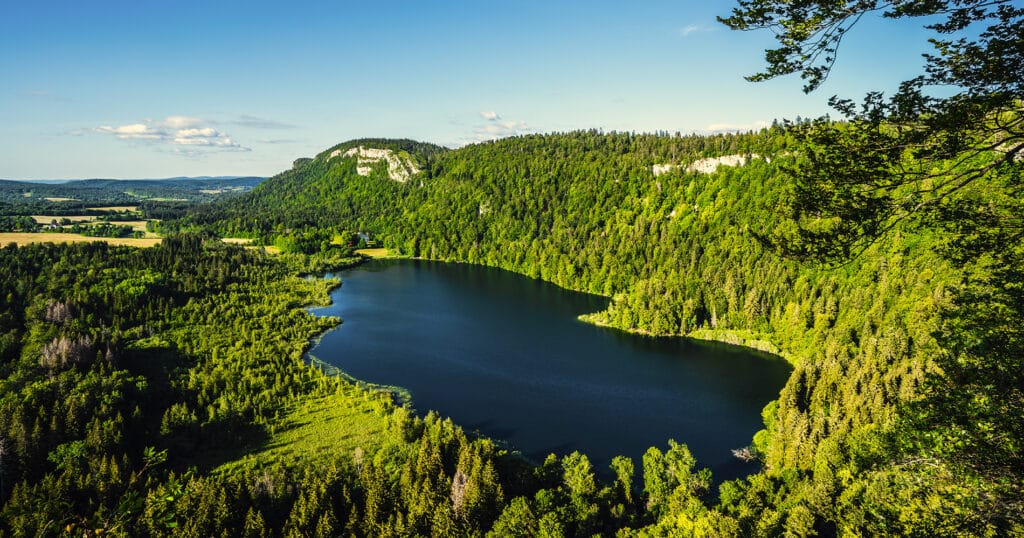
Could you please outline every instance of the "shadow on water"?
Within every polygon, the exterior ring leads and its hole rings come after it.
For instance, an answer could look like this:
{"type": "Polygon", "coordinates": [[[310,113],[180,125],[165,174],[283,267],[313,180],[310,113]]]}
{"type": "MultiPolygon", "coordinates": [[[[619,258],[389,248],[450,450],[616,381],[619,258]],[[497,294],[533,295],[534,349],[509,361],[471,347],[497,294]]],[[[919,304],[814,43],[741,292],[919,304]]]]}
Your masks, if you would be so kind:
{"type": "Polygon", "coordinates": [[[616,455],[630,456],[640,470],[642,454],[652,445],[665,450],[669,439],[686,443],[702,465],[711,468],[717,480],[736,479],[758,469],[733,457],[731,450],[748,445],[754,433],[761,428],[760,409],[777,396],[791,369],[782,359],[744,348],[679,338],[652,338],[601,328],[578,321],[576,316],[605,309],[607,298],[567,291],[556,286],[492,268],[411,260],[386,260],[338,273],[345,284],[332,293],[333,305],[310,310],[316,314],[342,317],[343,326],[324,335],[311,353],[365,382],[408,388],[417,410],[435,410],[467,428],[503,441],[530,458],[541,462],[548,453],[565,454],[577,449],[587,454],[597,471],[606,475],[609,462],[616,455]]]}
{"type": "MultiPolygon", "coordinates": [[[[494,420],[486,420],[470,424],[459,424],[463,429],[470,432],[478,432],[492,438],[499,440],[509,439],[515,436],[517,432],[515,428],[510,428],[494,420]]],[[[516,447],[508,447],[513,450],[516,447]]]]}

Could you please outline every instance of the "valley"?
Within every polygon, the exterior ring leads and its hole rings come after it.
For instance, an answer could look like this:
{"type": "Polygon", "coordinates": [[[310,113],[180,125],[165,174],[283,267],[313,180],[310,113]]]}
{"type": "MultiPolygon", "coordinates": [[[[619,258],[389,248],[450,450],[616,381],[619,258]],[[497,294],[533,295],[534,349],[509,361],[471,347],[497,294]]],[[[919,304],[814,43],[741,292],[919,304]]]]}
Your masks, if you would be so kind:
{"type": "Polygon", "coordinates": [[[0,240],[0,537],[682,538],[686,537],[1024,536],[1024,5],[1020,0],[636,2],[261,2],[242,5],[182,0],[174,2],[12,2],[0,23],[0,240]]]}

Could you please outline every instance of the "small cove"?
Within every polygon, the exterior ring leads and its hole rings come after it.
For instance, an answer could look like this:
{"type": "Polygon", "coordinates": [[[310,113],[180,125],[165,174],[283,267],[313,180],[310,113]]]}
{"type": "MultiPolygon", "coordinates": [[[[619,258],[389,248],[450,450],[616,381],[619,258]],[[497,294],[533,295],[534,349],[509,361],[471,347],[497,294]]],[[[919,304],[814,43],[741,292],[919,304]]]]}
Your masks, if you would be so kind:
{"type": "Polygon", "coordinates": [[[731,449],[746,446],[761,424],[760,409],[776,396],[792,369],[784,360],[746,349],[679,338],[654,338],[598,327],[578,321],[576,316],[604,309],[606,298],[571,292],[543,282],[493,268],[412,260],[377,261],[338,273],[343,285],[332,292],[332,306],[310,309],[314,314],[339,316],[344,324],[321,337],[310,353],[362,381],[407,388],[419,413],[434,410],[468,429],[509,443],[510,447],[539,462],[550,452],[561,455],[576,450],[586,453],[598,472],[604,473],[612,457],[621,454],[633,458],[639,474],[642,454],[652,445],[665,450],[669,438],[688,444],[701,465],[711,468],[717,481],[739,477],[758,469],[733,458],[731,449]]]}

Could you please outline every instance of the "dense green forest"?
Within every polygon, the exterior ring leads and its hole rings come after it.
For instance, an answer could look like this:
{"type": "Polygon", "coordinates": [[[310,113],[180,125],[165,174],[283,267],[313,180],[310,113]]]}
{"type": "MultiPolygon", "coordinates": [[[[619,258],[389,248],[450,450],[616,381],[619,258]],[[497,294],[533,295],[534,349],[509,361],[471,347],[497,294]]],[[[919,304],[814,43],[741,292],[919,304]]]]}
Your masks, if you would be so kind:
{"type": "MultiPolygon", "coordinates": [[[[963,413],[935,416],[953,404],[985,417],[988,406],[947,390],[951,402],[935,402],[934,390],[948,380],[939,365],[950,331],[976,345],[970,334],[992,329],[960,308],[964,278],[995,274],[989,266],[957,264],[951,243],[910,221],[843,266],[810,265],[778,256],[755,236],[786,225],[775,206],[789,188],[781,171],[801,163],[793,126],[780,126],[757,133],[695,137],[586,132],[524,137],[422,154],[402,140],[386,148],[408,153],[423,170],[404,184],[390,179],[383,161],[361,176],[355,159],[330,154],[372,142],[355,140],[298,163],[240,198],[192,209],[185,218],[161,223],[165,243],[147,251],[85,244],[2,249],[5,280],[2,423],[3,531],[12,535],[108,532],[131,535],[458,535],[587,536],[596,534],[997,534],[1019,531],[1019,469],[1011,458],[989,473],[957,462],[979,454],[976,438],[956,429],[963,413]],[[778,399],[764,409],[765,428],[751,442],[764,470],[711,491],[711,479],[682,443],[652,448],[641,461],[614,460],[611,483],[602,483],[584,454],[554,456],[536,467],[432,414],[417,416],[395,405],[389,393],[324,374],[300,360],[310,338],[331,324],[307,315],[300,306],[325,301],[329,282],[295,278],[298,273],[350,263],[351,249],[368,236],[405,255],[494,265],[614,299],[589,320],[627,330],[720,339],[776,351],[791,359],[796,369],[778,399]],[[358,440],[311,449],[295,419],[304,416],[328,432],[345,425],[358,440]],[[292,246],[278,258],[211,240],[210,232],[292,246]],[[746,155],[745,164],[703,172],[689,167],[703,158],[746,155]],[[321,413],[327,408],[349,415],[336,419],[321,413]]],[[[1007,291],[971,287],[990,311],[1001,303],[988,299],[1007,291]]],[[[988,439],[990,447],[1014,454],[1002,428],[988,439]]]]}
{"type": "Polygon", "coordinates": [[[652,447],[642,460],[644,494],[634,490],[638,464],[622,457],[614,461],[615,482],[600,485],[586,455],[575,453],[533,467],[486,439],[472,439],[455,425],[432,414],[421,417],[395,406],[389,392],[361,387],[304,364],[300,357],[310,338],[336,321],[311,317],[301,306],[323,302],[332,281],[300,279],[282,261],[201,235],[168,236],[161,245],[148,249],[115,248],[101,243],[0,248],[0,266],[13,277],[5,281],[0,402],[1,533],[15,536],[48,535],[262,536],[273,534],[331,536],[589,535],[647,523],[707,496],[711,476],[698,471],[686,445],[670,442],[666,451],[652,447]],[[304,452],[297,442],[289,457],[264,457],[260,451],[285,423],[290,408],[303,417],[312,406],[325,401],[330,408],[351,410],[361,428],[375,432],[360,444],[304,452]]]}
{"type": "Polygon", "coordinates": [[[787,226],[776,208],[790,188],[781,172],[801,161],[794,129],[780,126],[758,133],[704,137],[679,137],[589,132],[519,137],[421,156],[424,169],[418,181],[399,183],[388,179],[383,164],[367,177],[357,174],[354,159],[330,158],[333,148],[260,185],[253,193],[166,225],[180,229],[198,228],[271,242],[281,236],[300,237],[331,228],[362,230],[400,254],[497,266],[573,288],[613,297],[611,308],[588,317],[591,321],[645,333],[691,335],[759,347],[786,355],[797,368],[777,400],[764,409],[765,429],[754,438],[752,448],[764,462],[764,471],[745,481],[723,484],[717,505],[692,504],[657,513],[664,528],[717,528],[726,534],[834,533],[1001,532],[1021,523],[1014,513],[1020,469],[985,475],[948,463],[937,455],[949,448],[935,445],[950,425],[912,421],[940,371],[935,360],[943,351],[936,337],[956,316],[955,291],[967,270],[943,254],[953,248],[927,228],[907,223],[841,266],[801,263],[778,256],[755,236],[787,226]],[[727,154],[750,157],[745,166],[721,166],[710,175],[687,168],[698,160],[727,154]]]}
{"type": "MultiPolygon", "coordinates": [[[[772,29],[779,46],[766,51],[766,69],[749,80],[799,73],[811,92],[829,76],[841,41],[862,16],[878,11],[885,18],[927,17],[935,48],[920,76],[903,82],[892,96],[870,92],[860,104],[836,96],[829,101],[843,118],[782,122],[759,132],[689,137],[591,131],[513,137],[452,150],[409,140],[362,139],[339,144],[233,198],[207,205],[157,205],[144,209],[166,239],[145,251],[97,244],[0,248],[0,301],[0,531],[2,535],[247,536],[842,536],[865,535],[992,536],[1024,534],[1024,225],[1024,131],[1021,23],[1024,10],[1008,0],[847,2],[740,0],[724,24],[739,30],[772,29]],[[605,482],[583,453],[552,455],[539,463],[526,461],[489,439],[473,437],[434,413],[417,414],[385,387],[368,386],[302,357],[312,338],[340,321],[312,317],[303,306],[323,303],[335,282],[298,276],[360,262],[356,248],[383,244],[395,255],[495,266],[612,299],[608,308],[583,318],[620,330],[721,340],[779,353],[795,367],[746,452],[762,463],[758,473],[717,486],[680,438],[649,449],[639,461],[615,457],[605,482]],[[239,237],[276,248],[280,255],[224,244],[217,237],[239,237]]],[[[9,226],[24,226],[32,212],[12,197],[9,226]]]]}

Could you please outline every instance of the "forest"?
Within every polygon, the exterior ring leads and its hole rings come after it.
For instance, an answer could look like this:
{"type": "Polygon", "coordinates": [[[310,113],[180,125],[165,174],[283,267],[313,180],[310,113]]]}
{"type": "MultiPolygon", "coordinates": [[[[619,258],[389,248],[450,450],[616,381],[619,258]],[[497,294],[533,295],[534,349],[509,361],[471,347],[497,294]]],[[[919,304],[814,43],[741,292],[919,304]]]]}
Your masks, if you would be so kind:
{"type": "Polygon", "coordinates": [[[237,529],[270,534],[433,535],[588,535],[620,532],[740,534],[924,532],[948,526],[951,532],[1005,533],[1018,523],[983,505],[1013,499],[1013,474],[976,475],[963,468],[936,466],[931,432],[908,414],[926,389],[960,269],[939,256],[939,239],[923,230],[907,230],[879,242],[860,258],[840,268],[802,264],[774,255],[748,232],[780,218],[762,204],[785,189],[775,168],[787,164],[792,133],[781,127],[756,134],[684,138],[586,132],[518,138],[425,156],[422,184],[399,184],[380,174],[359,176],[351,159],[321,162],[326,153],[267,182],[251,194],[163,225],[190,231],[145,251],[95,245],[4,248],[5,288],[3,407],[3,529],[12,535],[105,532],[133,535],[210,535],[237,529]],[[402,254],[495,265],[615,299],[594,321],[654,334],[685,334],[763,347],[788,356],[797,368],[777,400],[764,411],[765,427],[751,442],[765,469],[745,480],[725,483],[715,493],[683,443],[652,449],[642,462],[616,460],[615,483],[601,484],[583,453],[554,457],[536,468],[434,416],[413,416],[382,394],[303,365],[300,353],[324,326],[298,307],[325,300],[325,283],[293,277],[317,257],[340,261],[349,248],[331,239],[345,230],[364,230],[402,254]],[[273,436],[289,406],[326,397],[339,407],[371,406],[377,441],[302,458],[239,460],[239,450],[273,436]],[[277,233],[298,245],[291,262],[220,243],[198,231],[251,236],[280,244],[277,233]],[[652,166],[736,153],[760,156],[739,167],[721,167],[712,174],[675,169],[654,177],[652,166]],[[311,211],[303,197],[320,195],[322,211],[311,211]],[[352,205],[335,204],[333,189],[352,205]],[[644,488],[634,492],[633,478],[641,476],[644,488]]]}
{"type": "Polygon", "coordinates": [[[0,465],[4,498],[0,530],[12,536],[113,534],[130,536],[289,535],[588,535],[655,521],[656,516],[708,493],[710,475],[697,470],[686,445],[670,442],[666,451],[652,447],[642,461],[646,494],[634,492],[635,463],[623,457],[614,461],[615,483],[599,484],[585,454],[553,455],[536,468],[487,439],[474,438],[433,413],[421,417],[394,403],[391,393],[328,375],[300,360],[309,339],[333,323],[307,315],[302,306],[324,302],[332,281],[301,279],[281,260],[198,234],[170,236],[155,248],[137,249],[94,244],[9,246],[0,250],[0,262],[13,278],[5,282],[0,411],[0,465]],[[303,411],[324,400],[330,408],[354,410],[359,426],[373,432],[357,445],[305,451],[299,443],[289,457],[248,451],[274,437],[290,407],[303,411]]]}
{"type": "MultiPolygon", "coordinates": [[[[1000,534],[1020,527],[1013,507],[1019,475],[1011,468],[985,474],[952,463],[977,448],[966,442],[952,455],[940,440],[955,429],[929,412],[942,352],[941,334],[962,311],[956,290],[967,272],[983,270],[954,262],[951,245],[929,228],[908,221],[844,265],[805,263],[779,255],[755,232],[785,228],[784,218],[771,202],[787,196],[783,170],[798,165],[799,125],[781,125],[756,133],[700,137],[584,132],[522,137],[417,155],[423,168],[419,181],[401,183],[388,179],[383,163],[368,176],[357,174],[355,160],[329,156],[338,149],[371,143],[363,139],[336,146],[265,182],[250,194],[162,223],[163,231],[249,237],[268,244],[307,245],[294,251],[317,251],[331,235],[357,229],[402,255],[496,266],[613,299],[610,307],[589,320],[623,330],[724,340],[783,354],[796,368],[778,399],[763,410],[765,428],[751,441],[751,450],[764,463],[762,472],[709,491],[710,481],[679,443],[640,462],[619,461],[615,476],[642,475],[643,491],[632,492],[627,480],[601,485],[590,470],[586,474],[593,506],[580,513],[571,494],[552,505],[543,491],[571,488],[563,457],[561,483],[557,479],[558,457],[547,463],[548,482],[531,482],[506,462],[495,462],[494,507],[472,527],[458,527],[456,534],[483,533],[502,524],[502,517],[530,517],[564,535],[624,532],[741,535],[950,532],[1000,534]],[[725,155],[747,155],[746,164],[704,173],[687,166],[702,159],[725,155]],[[684,462],[685,470],[659,471],[667,458],[684,462]]],[[[421,527],[412,532],[394,520],[386,531],[396,534],[438,534],[421,527]]],[[[409,148],[410,141],[377,141],[377,147],[409,148]]],[[[408,518],[411,507],[395,505],[396,513],[408,518]]],[[[442,491],[452,492],[456,482],[443,482],[442,491]]]]}
{"type": "MultiPolygon", "coordinates": [[[[978,448],[967,443],[951,456],[935,441],[956,431],[923,408],[937,375],[941,331],[970,319],[958,314],[955,291],[969,268],[942,255],[954,248],[928,229],[908,223],[841,267],[803,263],[778,255],[752,232],[784,226],[770,202],[786,196],[782,170],[794,164],[799,127],[780,125],[755,134],[685,137],[584,132],[515,138],[448,151],[415,152],[423,169],[418,181],[401,183],[388,179],[383,163],[367,176],[358,175],[354,158],[329,158],[335,147],[263,183],[249,195],[191,209],[185,218],[161,222],[164,244],[147,252],[96,246],[40,246],[4,249],[7,274],[22,275],[5,283],[3,468],[6,530],[14,534],[105,532],[204,535],[251,527],[254,534],[451,535],[567,535],[693,532],[727,535],[968,532],[1007,533],[1020,523],[997,503],[1013,503],[1019,472],[1012,467],[985,474],[951,463],[978,448]],[[324,326],[298,307],[324,300],[327,283],[293,276],[350,262],[358,237],[356,229],[403,255],[493,265],[614,299],[609,309],[590,320],[624,330],[725,340],[782,354],[796,366],[792,378],[763,413],[765,427],[750,443],[764,470],[710,492],[711,480],[681,443],[652,449],[642,462],[616,459],[613,484],[600,483],[584,454],[553,456],[537,468],[435,416],[414,416],[383,393],[325,374],[302,363],[301,352],[324,326]],[[342,409],[370,405],[372,417],[357,424],[377,432],[364,446],[337,446],[314,456],[242,458],[245,449],[272,440],[290,407],[326,399],[342,409]],[[286,248],[281,258],[221,244],[209,234],[246,237],[286,248]],[[719,166],[712,174],[687,168],[691,162],[722,155],[748,155],[743,166],[719,166]],[[655,176],[655,165],[673,165],[655,176]]],[[[409,142],[358,140],[341,146],[379,144],[410,148],[409,142]]]]}
{"type": "Polygon", "coordinates": [[[162,244],[145,250],[99,244],[3,246],[0,252],[0,441],[0,535],[22,536],[847,536],[858,535],[1003,536],[1024,534],[1024,262],[1023,126],[1020,31],[1024,10],[1007,1],[841,3],[741,0],[725,24],[737,30],[772,29],[780,47],[766,51],[767,67],[751,81],[798,73],[812,91],[828,76],[841,39],[864,12],[882,10],[888,18],[938,16],[936,50],[922,76],[903,83],[892,97],[869,93],[862,103],[832,98],[843,119],[784,120],[757,132],[687,136],[590,130],[517,136],[453,149],[404,139],[358,139],[335,145],[240,194],[205,205],[153,205],[162,244]],[[614,458],[609,475],[596,472],[585,453],[555,454],[534,463],[427,410],[415,410],[388,388],[364,384],[302,356],[313,338],[344,320],[315,318],[304,307],[324,303],[337,281],[302,277],[363,261],[356,250],[373,241],[394,255],[492,266],[610,298],[610,306],[585,321],[641,334],[721,340],[782,355],[795,369],[776,399],[767,405],[746,453],[760,462],[759,472],[717,486],[680,437],[649,449],[640,461],[614,458]],[[366,160],[357,147],[397,157],[416,172],[397,181],[390,159],[366,160]],[[243,238],[281,253],[223,243],[219,238],[243,238]],[[974,23],[989,24],[971,40],[956,38],[974,23]],[[961,90],[945,98],[927,92],[934,85],[961,90]]]}

